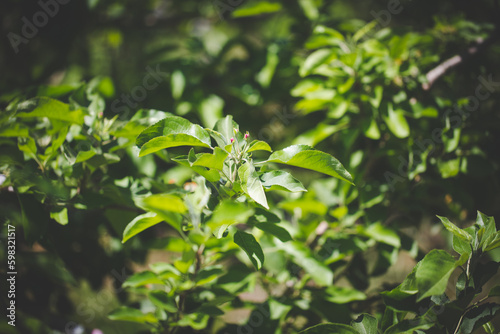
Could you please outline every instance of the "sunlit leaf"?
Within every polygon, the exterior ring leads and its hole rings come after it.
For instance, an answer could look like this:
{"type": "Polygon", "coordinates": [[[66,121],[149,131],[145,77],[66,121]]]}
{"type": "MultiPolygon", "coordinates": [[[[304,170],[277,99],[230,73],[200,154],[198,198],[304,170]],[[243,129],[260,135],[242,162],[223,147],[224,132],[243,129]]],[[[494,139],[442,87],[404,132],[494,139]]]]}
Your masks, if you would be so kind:
{"type": "Polygon", "coordinates": [[[238,174],[241,181],[241,186],[244,192],[252,198],[253,200],[267,209],[269,208],[263,186],[255,169],[252,163],[247,163],[238,168],[238,174]]]}
{"type": "Polygon", "coordinates": [[[138,216],[131,221],[126,227],[123,233],[122,243],[125,243],[129,239],[134,236],[148,228],[157,224],[164,220],[155,213],[150,212],[138,216]]]}
{"type": "Polygon", "coordinates": [[[308,145],[293,145],[279,151],[272,153],[266,162],[274,162],[308,169],[339,178],[353,184],[353,180],[351,175],[336,158],[326,153],[316,150],[308,145]]]}

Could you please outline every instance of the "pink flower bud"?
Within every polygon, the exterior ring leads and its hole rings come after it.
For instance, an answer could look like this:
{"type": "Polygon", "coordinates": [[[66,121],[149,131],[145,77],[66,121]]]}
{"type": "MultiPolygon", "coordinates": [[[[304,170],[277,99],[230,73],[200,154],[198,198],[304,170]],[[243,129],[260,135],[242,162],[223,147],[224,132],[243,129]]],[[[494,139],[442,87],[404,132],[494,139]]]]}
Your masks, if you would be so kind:
{"type": "Polygon", "coordinates": [[[249,138],[249,134],[247,131],[244,136],[244,138],[245,140],[249,138]]]}
{"type": "Polygon", "coordinates": [[[233,143],[234,142],[234,138],[230,138],[230,142],[233,143]]]}

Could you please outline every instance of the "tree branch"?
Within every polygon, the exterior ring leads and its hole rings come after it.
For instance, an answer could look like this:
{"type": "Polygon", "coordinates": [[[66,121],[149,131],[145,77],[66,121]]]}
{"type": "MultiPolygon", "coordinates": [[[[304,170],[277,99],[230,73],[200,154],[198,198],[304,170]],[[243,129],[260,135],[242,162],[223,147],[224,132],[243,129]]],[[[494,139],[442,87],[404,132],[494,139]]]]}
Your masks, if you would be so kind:
{"type": "Polygon", "coordinates": [[[425,90],[429,90],[431,87],[437,80],[451,69],[466,61],[467,60],[484,49],[495,41],[499,36],[499,30],[497,29],[492,35],[485,39],[481,38],[476,40],[476,44],[472,46],[465,50],[462,54],[454,56],[446,60],[431,70],[426,74],[427,82],[422,84],[422,88],[425,90]]]}

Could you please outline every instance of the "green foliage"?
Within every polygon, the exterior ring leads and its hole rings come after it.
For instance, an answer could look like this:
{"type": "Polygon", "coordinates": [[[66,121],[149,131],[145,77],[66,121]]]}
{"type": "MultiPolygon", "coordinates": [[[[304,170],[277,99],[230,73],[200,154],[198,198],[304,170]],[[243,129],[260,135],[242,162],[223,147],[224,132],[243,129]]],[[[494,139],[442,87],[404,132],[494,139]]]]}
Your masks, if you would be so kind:
{"type": "MultiPolygon", "coordinates": [[[[0,4],[4,42],[0,48],[0,92],[0,213],[6,237],[8,224],[16,227],[18,286],[16,293],[17,326],[0,325],[2,333],[56,333],[100,330],[106,333],[344,333],[497,333],[499,316],[498,255],[500,236],[493,218],[479,212],[474,225],[475,209],[498,215],[499,129],[497,113],[499,84],[496,9],[494,3],[463,2],[456,6],[447,3],[403,2],[393,9],[391,3],[308,0],[286,1],[135,1],[94,0],[68,3],[7,0],[0,4]],[[462,52],[473,52],[430,83],[432,69],[462,52]],[[51,3],[58,6],[47,25],[36,24],[51,3]],[[21,36],[16,46],[12,34],[21,36]],[[23,36],[32,29],[37,36],[23,36]],[[431,218],[437,212],[446,217],[431,218]]],[[[0,249],[0,257],[7,262],[6,249],[0,249]]]]}

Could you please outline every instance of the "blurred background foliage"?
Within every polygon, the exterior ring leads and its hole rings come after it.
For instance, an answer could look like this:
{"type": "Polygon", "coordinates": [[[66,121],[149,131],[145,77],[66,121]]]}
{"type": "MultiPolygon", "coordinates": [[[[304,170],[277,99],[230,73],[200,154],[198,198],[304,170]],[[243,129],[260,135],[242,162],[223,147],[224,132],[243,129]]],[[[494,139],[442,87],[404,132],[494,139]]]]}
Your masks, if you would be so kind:
{"type": "MultiPolygon", "coordinates": [[[[386,242],[375,246],[382,256],[370,275],[377,276],[394,263],[393,249],[411,249],[411,239],[416,238],[423,251],[448,245],[435,228],[435,213],[469,225],[478,210],[495,217],[500,213],[500,122],[499,101],[500,79],[498,31],[500,15],[497,1],[402,1],[394,8],[391,1],[298,0],[288,1],[95,0],[58,2],[57,11],[31,38],[22,37],[26,22],[43,9],[38,1],[4,0],[0,3],[1,30],[0,55],[0,103],[2,126],[0,133],[0,206],[2,219],[23,227],[18,234],[19,285],[24,292],[18,294],[19,332],[48,332],[50,327],[64,333],[70,320],[109,332],[126,332],[105,318],[105,313],[129,298],[120,287],[125,277],[135,271],[158,249],[166,249],[157,238],[170,232],[157,227],[124,245],[120,243],[124,226],[141,211],[134,205],[134,196],[148,191],[159,192],[188,182],[192,175],[172,164],[166,154],[137,160],[133,144],[137,134],[164,114],[155,110],[183,116],[208,128],[228,113],[253,137],[268,141],[275,150],[296,142],[313,146],[336,156],[355,177],[356,187],[305,172],[296,171],[310,191],[302,198],[273,198],[290,219],[303,222],[295,237],[316,246],[315,228],[326,219],[331,229],[386,242]],[[85,121],[65,120],[51,123],[29,118],[11,122],[13,105],[36,96],[50,96],[86,113],[85,121]],[[455,55],[463,55],[462,61],[426,88],[426,73],[455,55]],[[96,291],[111,291],[105,302],[91,302],[96,291]],[[37,143],[15,141],[26,128],[37,143]],[[107,305],[107,309],[96,309],[94,305],[107,305]]],[[[346,254],[353,255],[345,274],[351,285],[360,290],[368,289],[366,245],[348,245],[346,254]]],[[[348,310],[341,311],[348,323],[348,310]]]]}

